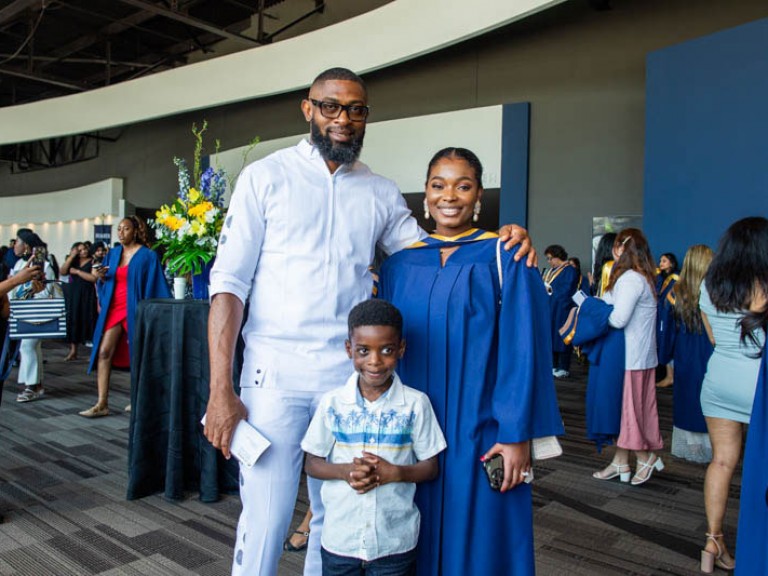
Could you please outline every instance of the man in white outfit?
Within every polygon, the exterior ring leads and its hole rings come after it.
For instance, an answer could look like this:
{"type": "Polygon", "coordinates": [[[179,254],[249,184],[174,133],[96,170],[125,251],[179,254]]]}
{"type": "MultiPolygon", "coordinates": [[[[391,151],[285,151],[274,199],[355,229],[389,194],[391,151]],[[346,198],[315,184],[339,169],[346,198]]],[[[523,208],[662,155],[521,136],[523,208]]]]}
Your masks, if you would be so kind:
{"type": "MultiPolygon", "coordinates": [[[[361,78],[347,69],[333,68],[317,76],[300,108],[310,125],[310,138],[249,165],[240,176],[231,201],[210,280],[211,305],[209,327],[211,377],[205,436],[228,457],[233,428],[244,418],[273,443],[252,468],[241,467],[240,491],[243,508],[238,525],[232,576],[275,576],[296,498],[303,457],[300,444],[322,393],[339,386],[350,374],[344,344],[348,311],[371,295],[373,282],[369,269],[377,245],[390,255],[419,240],[425,233],[418,227],[396,185],[357,160],[362,146],[368,112],[366,86],[361,78]],[[234,395],[231,366],[246,299],[250,298],[250,309],[243,333],[246,344],[240,398],[234,395]]],[[[318,481],[310,478],[307,483],[313,512],[304,575],[321,575],[320,542],[323,514],[318,481]]],[[[523,228],[513,230],[523,241],[521,255],[529,253],[530,243],[523,228]]],[[[535,252],[530,251],[529,264],[534,262],[535,252]]]]}

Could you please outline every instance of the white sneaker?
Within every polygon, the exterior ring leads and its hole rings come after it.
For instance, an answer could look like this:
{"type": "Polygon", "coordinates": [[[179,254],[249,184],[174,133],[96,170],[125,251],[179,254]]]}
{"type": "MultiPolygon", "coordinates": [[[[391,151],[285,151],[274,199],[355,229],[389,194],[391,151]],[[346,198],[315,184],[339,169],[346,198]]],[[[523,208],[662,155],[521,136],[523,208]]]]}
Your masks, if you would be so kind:
{"type": "Polygon", "coordinates": [[[565,370],[561,369],[555,369],[557,370],[553,370],[553,376],[556,378],[565,378],[569,377],[569,372],[565,370]]]}

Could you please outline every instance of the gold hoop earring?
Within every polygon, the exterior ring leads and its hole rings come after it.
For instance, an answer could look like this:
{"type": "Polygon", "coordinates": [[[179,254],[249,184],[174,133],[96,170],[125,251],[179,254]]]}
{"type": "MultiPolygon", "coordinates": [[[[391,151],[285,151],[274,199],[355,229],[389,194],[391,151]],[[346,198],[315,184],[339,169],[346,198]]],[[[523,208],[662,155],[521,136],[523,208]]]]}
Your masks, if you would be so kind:
{"type": "Polygon", "coordinates": [[[473,213],[473,222],[478,222],[481,209],[481,203],[479,200],[475,203],[473,213]]]}
{"type": "Polygon", "coordinates": [[[423,203],[424,217],[425,221],[430,219],[430,214],[426,198],[423,203]]]}

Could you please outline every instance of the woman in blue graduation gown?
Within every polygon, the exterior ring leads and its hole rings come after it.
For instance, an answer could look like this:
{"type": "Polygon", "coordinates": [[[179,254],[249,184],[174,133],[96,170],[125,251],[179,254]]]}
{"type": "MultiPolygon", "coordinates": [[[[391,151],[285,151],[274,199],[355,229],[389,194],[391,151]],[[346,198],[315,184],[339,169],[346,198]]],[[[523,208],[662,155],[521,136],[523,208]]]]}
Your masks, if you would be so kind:
{"type": "Polygon", "coordinates": [[[579,288],[579,272],[570,264],[567,253],[561,245],[550,245],[545,250],[545,255],[550,265],[549,269],[544,272],[543,278],[550,296],[549,302],[551,314],[551,332],[553,355],[553,373],[555,377],[562,378],[569,376],[571,358],[572,354],[572,346],[565,344],[559,333],[559,329],[566,323],[570,312],[575,306],[572,297],[579,288]]]}
{"type": "MultiPolygon", "coordinates": [[[[738,529],[736,545],[738,559],[735,572],[737,576],[749,576],[755,574],[768,574],[768,491],[768,347],[763,346],[762,357],[744,453],[738,529]]],[[[753,330],[761,330],[764,334],[768,329],[768,266],[761,266],[755,280],[756,288],[750,307],[750,312],[741,323],[742,335],[748,334],[753,330]]]]}
{"type": "Polygon", "coordinates": [[[147,245],[146,223],[136,217],[127,217],[120,222],[117,232],[120,245],[110,250],[100,269],[93,271],[98,278],[97,287],[100,310],[93,337],[93,348],[88,373],[97,367],[98,398],[96,405],[78,414],[88,418],[105,416],[109,414],[108,399],[110,377],[114,357],[119,348],[127,349],[129,361],[137,305],[140,300],[151,298],[170,298],[170,293],[159,258],[147,245]]]}
{"type": "Polygon", "coordinates": [[[673,360],[675,368],[675,385],[673,389],[673,436],[671,452],[674,456],[701,463],[709,462],[712,456],[706,423],[702,412],[700,400],[701,389],[708,362],[713,352],[713,347],[703,325],[699,305],[700,287],[713,256],[712,250],[706,245],[694,245],[687,251],[680,276],[663,303],[663,311],[666,337],[658,341],[660,364],[668,364],[673,360]]]}
{"type": "MultiPolygon", "coordinates": [[[[679,279],[677,258],[671,253],[665,253],[660,257],[656,280],[656,287],[658,307],[657,318],[657,343],[659,356],[664,346],[670,346],[670,340],[675,338],[675,320],[673,312],[674,300],[673,291],[676,283],[679,279]]],[[[673,363],[660,361],[659,365],[664,367],[664,376],[656,385],[660,388],[672,386],[674,379],[673,363]]]]}
{"type": "Polygon", "coordinates": [[[737,540],[738,561],[735,572],[737,576],[748,576],[758,574],[768,574],[768,497],[768,362],[766,358],[766,348],[762,353],[762,362],[748,431],[744,457],[737,540]]]}
{"type": "Polygon", "coordinates": [[[440,458],[441,474],[435,481],[419,485],[416,500],[422,515],[418,555],[418,575],[455,576],[495,574],[516,575],[534,573],[531,486],[522,482],[530,469],[529,440],[563,432],[551,370],[551,343],[548,295],[536,270],[514,261],[511,253],[499,250],[500,272],[497,266],[497,235],[472,228],[472,217],[480,208],[482,168],[476,156],[468,150],[451,148],[438,152],[429,165],[425,208],[437,222],[436,234],[388,259],[382,267],[380,294],[402,310],[408,351],[398,369],[404,382],[428,394],[449,445],[440,458]],[[479,460],[498,453],[504,458],[505,482],[500,493],[492,490],[479,460]]]}

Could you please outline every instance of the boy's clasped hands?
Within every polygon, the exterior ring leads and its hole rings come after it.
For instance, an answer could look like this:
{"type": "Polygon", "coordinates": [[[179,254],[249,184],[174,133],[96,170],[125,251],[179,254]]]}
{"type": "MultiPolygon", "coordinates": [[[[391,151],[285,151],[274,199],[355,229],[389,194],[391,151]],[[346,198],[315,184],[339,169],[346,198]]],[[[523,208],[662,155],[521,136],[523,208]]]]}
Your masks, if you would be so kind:
{"type": "Polygon", "coordinates": [[[360,494],[364,494],[383,484],[399,481],[399,467],[370,452],[362,451],[362,457],[353,458],[353,462],[348,465],[350,469],[347,475],[347,482],[351,488],[360,494]]]}

